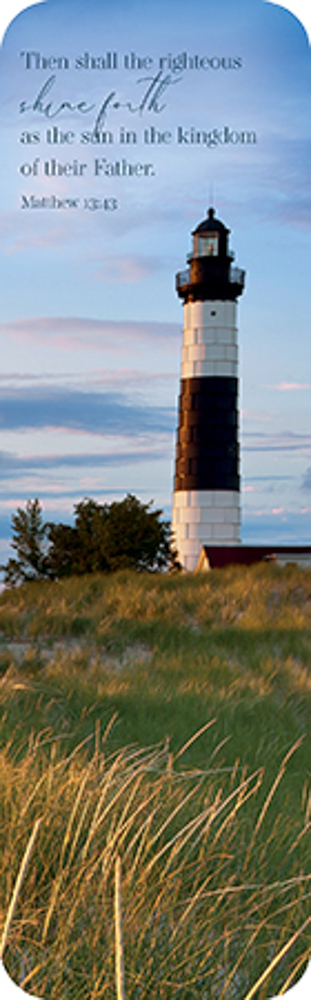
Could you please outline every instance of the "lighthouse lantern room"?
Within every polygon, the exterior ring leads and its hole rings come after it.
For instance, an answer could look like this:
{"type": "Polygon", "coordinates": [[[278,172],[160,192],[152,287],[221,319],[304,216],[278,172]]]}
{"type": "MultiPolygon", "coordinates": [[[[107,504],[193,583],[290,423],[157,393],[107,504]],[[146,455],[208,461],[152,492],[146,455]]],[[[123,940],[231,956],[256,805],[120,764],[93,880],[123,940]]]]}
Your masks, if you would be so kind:
{"type": "Polygon", "coordinates": [[[215,217],[214,208],[210,208],[206,219],[198,225],[192,234],[193,242],[187,268],[176,275],[176,290],[184,305],[184,319],[179,410],[172,526],[179,560],[187,571],[195,568],[202,546],[207,544],[236,546],[240,541],[240,488],[238,422],[238,380],[237,299],[243,293],[245,272],[233,265],[234,256],[228,248],[229,229],[215,217]]]}

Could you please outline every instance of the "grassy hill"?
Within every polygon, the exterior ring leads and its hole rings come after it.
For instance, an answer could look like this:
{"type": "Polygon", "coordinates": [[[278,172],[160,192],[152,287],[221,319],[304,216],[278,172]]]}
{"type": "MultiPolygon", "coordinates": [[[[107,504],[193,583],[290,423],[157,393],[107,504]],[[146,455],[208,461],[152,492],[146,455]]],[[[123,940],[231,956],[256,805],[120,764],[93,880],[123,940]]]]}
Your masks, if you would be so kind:
{"type": "Polygon", "coordinates": [[[13,978],[29,992],[59,1000],[116,996],[113,902],[116,857],[121,856],[126,996],[132,998],[265,1000],[291,985],[302,974],[310,947],[310,915],[311,605],[311,571],[263,565],[250,568],[234,568],[195,577],[127,573],[75,578],[56,584],[32,584],[0,595],[1,741],[1,811],[5,835],[2,863],[2,914],[5,923],[20,864],[33,830],[35,838],[28,866],[6,937],[5,963],[13,978]]]}

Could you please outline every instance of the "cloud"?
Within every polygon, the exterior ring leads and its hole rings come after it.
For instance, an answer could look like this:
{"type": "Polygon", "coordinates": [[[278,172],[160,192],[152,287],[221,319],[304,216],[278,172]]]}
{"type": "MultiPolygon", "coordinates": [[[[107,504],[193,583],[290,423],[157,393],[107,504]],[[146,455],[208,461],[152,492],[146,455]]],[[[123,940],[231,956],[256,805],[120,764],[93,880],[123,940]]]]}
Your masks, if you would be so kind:
{"type": "Polygon", "coordinates": [[[20,383],[39,384],[45,389],[46,383],[51,382],[60,386],[63,382],[79,385],[83,383],[84,389],[90,389],[95,385],[103,387],[108,387],[112,385],[120,390],[128,389],[137,390],[138,385],[155,384],[171,384],[172,380],[176,381],[177,375],[169,372],[150,373],[137,369],[124,367],[117,369],[97,368],[86,371],[43,372],[39,373],[31,371],[25,373],[13,371],[0,373],[0,385],[10,384],[11,388],[20,387],[20,383]]]}
{"type": "MultiPolygon", "coordinates": [[[[311,225],[310,167],[311,143],[310,137],[282,135],[282,129],[288,128],[288,115],[284,126],[279,118],[279,130],[274,129],[272,125],[262,123],[264,141],[257,147],[257,156],[250,173],[248,164],[241,164],[238,179],[231,177],[225,203],[231,218],[238,217],[240,222],[244,220],[253,226],[255,220],[261,224],[273,223],[276,228],[288,226],[298,231],[309,230],[311,225]]],[[[305,124],[308,119],[308,109],[305,97],[300,94],[297,116],[304,110],[302,124],[295,126],[305,133],[305,124]]]]}
{"type": "Polygon", "coordinates": [[[285,517],[283,513],[274,513],[265,509],[259,509],[255,511],[251,510],[245,510],[243,514],[242,535],[243,544],[310,545],[309,518],[304,510],[287,511],[285,517]]]}
{"type": "Polygon", "coordinates": [[[265,388],[271,389],[283,392],[291,391],[295,391],[310,390],[311,388],[311,383],[306,383],[292,382],[282,381],[281,383],[272,385],[266,385],[265,388]]]}
{"type": "Polygon", "coordinates": [[[19,475],[36,471],[42,472],[54,469],[95,468],[129,466],[134,463],[144,463],[151,458],[155,460],[162,460],[167,458],[167,450],[162,446],[157,444],[153,447],[147,446],[135,450],[127,449],[123,451],[119,450],[98,452],[82,452],[78,454],[52,454],[45,456],[29,455],[21,457],[16,454],[2,450],[0,454],[0,475],[2,480],[11,478],[13,474],[18,473],[19,475]]]}
{"type": "Polygon", "coordinates": [[[19,430],[29,428],[58,428],[84,431],[100,435],[124,435],[129,438],[144,435],[173,433],[175,417],[173,408],[148,405],[136,405],[125,399],[120,393],[110,392],[85,392],[77,390],[65,390],[45,388],[15,391],[3,390],[0,403],[0,430],[19,430]]]}
{"type": "Polygon", "coordinates": [[[135,342],[149,346],[161,343],[161,350],[167,346],[172,347],[180,340],[180,324],[170,322],[101,320],[78,316],[58,317],[38,317],[20,318],[7,323],[0,323],[0,335],[10,338],[15,337],[19,342],[43,345],[47,340],[50,345],[60,348],[86,347],[112,351],[123,350],[124,344],[131,345],[135,342]]]}
{"type": "Polygon", "coordinates": [[[303,451],[311,449],[311,434],[296,433],[288,431],[284,431],[274,435],[269,435],[258,432],[244,432],[243,437],[243,450],[255,452],[289,451],[303,451]],[[247,440],[252,439],[248,444],[247,440]]]}
{"type": "Polygon", "coordinates": [[[248,482],[268,483],[272,482],[289,481],[295,478],[293,475],[281,474],[283,475],[267,475],[247,476],[248,482]]]}
{"type": "Polygon", "coordinates": [[[31,249],[38,250],[45,249],[56,250],[77,239],[77,230],[63,219],[52,220],[47,227],[45,219],[36,217],[35,220],[31,217],[28,225],[24,220],[22,228],[19,229],[16,224],[16,213],[1,212],[0,217],[1,242],[3,250],[4,256],[10,257],[16,254],[23,254],[31,249]]]}
{"type": "Polygon", "coordinates": [[[300,489],[306,491],[311,491],[311,466],[309,466],[306,470],[304,474],[300,489]]]}
{"type": "Polygon", "coordinates": [[[131,255],[132,256],[104,257],[100,260],[96,259],[97,266],[94,275],[95,280],[129,284],[142,282],[150,275],[164,268],[163,257],[154,257],[131,255]]]}
{"type": "MultiPolygon", "coordinates": [[[[311,141],[309,137],[282,137],[277,134],[270,137],[271,149],[273,155],[266,176],[266,182],[269,188],[266,206],[269,210],[265,214],[267,218],[273,218],[282,225],[290,225],[298,229],[309,230],[311,226],[311,203],[309,177],[309,169],[311,150],[311,141]],[[276,183],[271,185],[271,176],[276,177],[276,183]]],[[[307,114],[307,107],[304,112],[307,114]]]]}
{"type": "Polygon", "coordinates": [[[43,505],[46,519],[54,521],[71,521],[73,514],[73,506],[84,497],[92,497],[102,503],[123,497],[129,492],[158,505],[164,510],[166,516],[170,516],[171,477],[170,470],[172,440],[155,435],[152,439],[131,442],[128,438],[128,446],[108,438],[103,441],[102,451],[82,451],[78,454],[69,452],[39,455],[25,454],[21,456],[11,451],[0,451],[0,538],[10,536],[10,515],[30,498],[38,497],[43,505]]]}

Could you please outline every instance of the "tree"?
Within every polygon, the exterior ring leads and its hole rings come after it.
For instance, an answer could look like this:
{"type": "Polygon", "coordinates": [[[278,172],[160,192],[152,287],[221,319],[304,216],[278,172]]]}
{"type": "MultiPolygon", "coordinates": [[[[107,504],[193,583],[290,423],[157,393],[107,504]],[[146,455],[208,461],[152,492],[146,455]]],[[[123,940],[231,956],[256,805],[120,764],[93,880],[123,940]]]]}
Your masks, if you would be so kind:
{"type": "Polygon", "coordinates": [[[106,526],[110,509],[109,505],[100,505],[91,499],[85,499],[75,506],[75,526],[79,543],[79,552],[78,561],[76,564],[76,572],[81,573],[85,573],[101,571],[108,571],[109,567],[109,562],[106,556],[106,536],[107,538],[106,526]]]}
{"type": "Polygon", "coordinates": [[[161,520],[162,510],[151,510],[151,504],[142,504],[133,494],[128,494],[123,501],[112,503],[101,526],[101,550],[106,559],[110,570],[129,567],[139,570],[158,570],[168,566],[171,557],[170,548],[170,525],[168,521],[161,520]]]}
{"type": "Polygon", "coordinates": [[[76,567],[79,559],[79,540],[75,528],[62,524],[51,524],[47,524],[47,532],[50,545],[48,557],[50,578],[55,580],[64,577],[70,576],[77,571],[76,567]]]}
{"type": "Polygon", "coordinates": [[[170,546],[170,525],[168,521],[161,520],[162,510],[151,510],[151,504],[142,504],[133,494],[128,494],[124,500],[107,505],[101,505],[90,499],[85,499],[75,506],[75,528],[67,528],[63,525],[49,525],[49,538],[51,545],[49,556],[51,571],[57,578],[68,575],[96,572],[110,572],[118,569],[129,568],[152,571],[166,568],[174,559],[170,546]]]}
{"type": "Polygon", "coordinates": [[[17,559],[10,558],[5,566],[1,567],[4,571],[4,583],[10,586],[15,586],[21,583],[43,579],[49,576],[48,546],[46,541],[47,531],[47,526],[43,523],[41,506],[37,498],[27,501],[26,509],[18,508],[16,513],[12,517],[13,536],[12,547],[17,553],[17,559]]]}
{"type": "Polygon", "coordinates": [[[91,499],[85,499],[75,506],[75,522],[73,527],[63,524],[43,523],[41,507],[38,500],[28,501],[25,511],[19,507],[12,519],[14,532],[12,545],[18,558],[9,560],[6,566],[2,567],[5,571],[4,581],[9,587],[34,580],[47,579],[57,580],[68,576],[96,572],[109,572],[125,568],[153,571],[164,569],[170,566],[178,568],[175,554],[171,548],[170,522],[162,519],[162,510],[151,510],[151,504],[142,504],[133,494],[128,494],[122,501],[101,505],[91,499]]]}

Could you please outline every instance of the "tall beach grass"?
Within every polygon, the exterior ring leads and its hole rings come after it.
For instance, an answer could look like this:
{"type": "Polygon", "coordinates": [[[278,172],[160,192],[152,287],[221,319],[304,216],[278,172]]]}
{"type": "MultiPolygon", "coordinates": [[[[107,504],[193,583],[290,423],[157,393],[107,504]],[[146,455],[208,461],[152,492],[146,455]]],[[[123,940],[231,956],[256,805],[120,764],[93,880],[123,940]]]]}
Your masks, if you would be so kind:
{"type": "Polygon", "coordinates": [[[3,959],[10,974],[27,992],[54,1000],[108,997],[177,1000],[264,1000],[288,988],[302,975],[310,950],[310,687],[310,633],[311,573],[268,566],[196,576],[121,575],[91,577],[6,592],[0,597],[1,733],[1,827],[3,831],[1,893],[3,959]],[[122,963],[115,965],[121,947],[122,963]]]}

